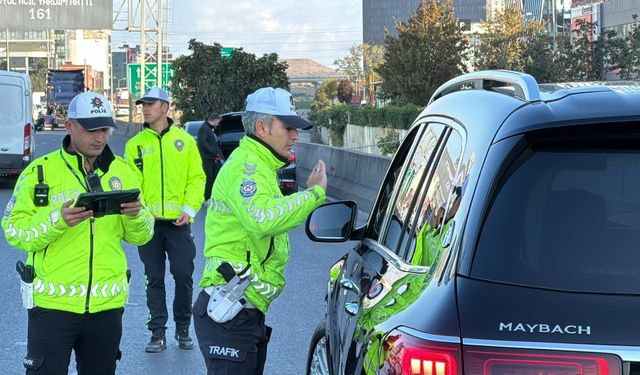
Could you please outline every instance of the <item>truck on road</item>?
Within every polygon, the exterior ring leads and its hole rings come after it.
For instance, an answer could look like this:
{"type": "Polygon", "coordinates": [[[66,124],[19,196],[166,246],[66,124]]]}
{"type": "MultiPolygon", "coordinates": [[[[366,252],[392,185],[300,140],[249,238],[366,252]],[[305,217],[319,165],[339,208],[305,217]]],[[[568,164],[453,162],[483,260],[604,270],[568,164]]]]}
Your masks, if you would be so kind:
{"type": "Polygon", "coordinates": [[[59,70],[49,69],[47,77],[47,108],[54,108],[56,112],[56,116],[64,117],[71,99],[80,93],[85,91],[85,86],[84,69],[71,69],[59,70]]]}

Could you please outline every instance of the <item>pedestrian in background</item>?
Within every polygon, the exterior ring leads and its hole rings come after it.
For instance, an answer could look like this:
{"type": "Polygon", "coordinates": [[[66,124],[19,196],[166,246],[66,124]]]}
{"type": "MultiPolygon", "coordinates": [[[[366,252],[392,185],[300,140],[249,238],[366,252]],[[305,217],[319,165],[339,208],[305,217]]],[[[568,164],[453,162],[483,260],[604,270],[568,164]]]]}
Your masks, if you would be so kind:
{"type": "Polygon", "coordinates": [[[165,287],[165,262],[168,257],[172,276],[175,282],[175,292],[173,304],[173,313],[175,325],[175,337],[181,349],[193,349],[193,343],[189,333],[193,285],[194,260],[196,251],[191,232],[190,225],[203,202],[205,178],[200,157],[195,140],[184,129],[173,126],[173,119],[166,117],[170,107],[168,94],[159,87],[153,87],[135,102],[142,105],[145,122],[142,131],[128,141],[125,147],[125,159],[137,168],[141,180],[143,196],[156,219],[154,236],[148,243],[138,248],[140,258],[144,265],[146,281],[146,300],[150,315],[146,326],[153,333],[144,351],[151,353],[157,353],[166,349],[166,325],[168,318],[165,287]]]}
{"type": "Polygon", "coordinates": [[[212,113],[208,118],[200,127],[198,132],[197,141],[199,151],[202,158],[203,168],[206,175],[206,181],[204,195],[205,205],[207,205],[211,195],[211,190],[219,169],[219,165],[222,161],[221,158],[222,158],[215,132],[216,127],[218,127],[221,121],[220,115],[216,113],[212,113]]]}
{"type": "Polygon", "coordinates": [[[27,354],[23,362],[27,374],[67,374],[72,350],[75,354],[77,374],[115,374],[116,362],[121,356],[119,349],[122,331],[122,316],[129,289],[127,263],[121,241],[139,245],[146,243],[153,236],[153,216],[138,200],[121,205],[121,213],[94,218],[93,211],[80,207],[72,207],[80,193],[140,188],[138,176],[123,159],[114,155],[107,144],[114,125],[110,103],[101,95],[88,91],[75,96],[69,104],[68,117],[64,123],[67,133],[59,149],[32,162],[19,177],[12,197],[7,205],[2,222],[6,239],[9,244],[28,253],[27,265],[20,263],[22,281],[30,285],[31,294],[23,288],[23,302],[28,309],[28,329],[27,354]]]}
{"type": "Polygon", "coordinates": [[[281,194],[275,172],[287,163],[287,156],[298,137],[298,129],[309,129],[313,125],[297,115],[289,92],[281,88],[261,88],[247,97],[246,111],[242,117],[246,134],[223,166],[214,184],[205,225],[205,268],[199,285],[204,289],[194,302],[194,324],[198,341],[209,374],[224,375],[263,374],[271,328],[265,325],[265,316],[270,304],[282,291],[285,284],[284,271],[289,255],[288,232],[303,222],[308,215],[324,201],[327,182],[324,162],[318,161],[307,182],[308,189],[285,197],[281,194]],[[241,296],[229,296],[229,303],[237,302],[242,309],[226,309],[227,305],[219,304],[223,299],[212,298],[211,294],[217,295],[222,285],[247,287],[241,296]],[[233,284],[238,279],[232,279],[237,273],[243,276],[241,284],[233,284]]]}

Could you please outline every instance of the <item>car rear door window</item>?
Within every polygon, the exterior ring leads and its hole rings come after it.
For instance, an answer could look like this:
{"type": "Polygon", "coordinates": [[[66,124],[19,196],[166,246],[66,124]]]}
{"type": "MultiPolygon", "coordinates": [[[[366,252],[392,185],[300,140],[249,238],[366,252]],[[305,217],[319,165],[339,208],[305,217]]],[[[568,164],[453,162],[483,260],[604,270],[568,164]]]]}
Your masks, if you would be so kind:
{"type": "Polygon", "coordinates": [[[635,294],[640,293],[640,187],[640,150],[600,147],[544,148],[530,148],[522,154],[506,174],[489,210],[480,234],[471,271],[473,277],[523,285],[573,291],[635,294]]]}

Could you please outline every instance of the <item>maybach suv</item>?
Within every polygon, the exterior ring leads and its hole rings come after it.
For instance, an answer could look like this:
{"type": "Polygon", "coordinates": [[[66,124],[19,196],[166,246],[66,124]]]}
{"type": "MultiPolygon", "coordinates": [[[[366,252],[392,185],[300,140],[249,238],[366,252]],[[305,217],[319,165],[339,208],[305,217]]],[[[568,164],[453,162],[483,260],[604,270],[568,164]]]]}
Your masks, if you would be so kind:
{"type": "Polygon", "coordinates": [[[458,76],[437,89],[425,110],[418,116],[392,160],[366,224],[357,227],[357,208],[354,202],[331,202],[317,209],[307,220],[306,232],[312,240],[330,242],[354,240],[358,243],[332,267],[329,277],[325,317],[312,336],[307,366],[307,374],[534,375],[640,375],[640,86],[636,83],[540,84],[530,75],[508,71],[484,71],[458,76]]]}

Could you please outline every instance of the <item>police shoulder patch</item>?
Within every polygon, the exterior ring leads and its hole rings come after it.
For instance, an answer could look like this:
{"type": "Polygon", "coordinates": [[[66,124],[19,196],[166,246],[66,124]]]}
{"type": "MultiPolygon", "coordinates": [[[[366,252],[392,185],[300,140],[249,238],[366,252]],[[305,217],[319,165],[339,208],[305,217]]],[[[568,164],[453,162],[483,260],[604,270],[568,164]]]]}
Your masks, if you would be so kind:
{"type": "Polygon", "coordinates": [[[109,179],[109,184],[113,192],[114,191],[121,191],[123,187],[122,188],[122,183],[120,179],[119,178],[114,176],[109,179]]]}
{"type": "Polygon", "coordinates": [[[244,180],[241,185],[240,190],[240,194],[245,198],[249,198],[255,195],[257,188],[256,184],[254,180],[244,180]]]}
{"type": "Polygon", "coordinates": [[[177,139],[174,144],[176,148],[179,152],[183,150],[184,146],[184,144],[183,140],[179,139],[177,139]]]}

